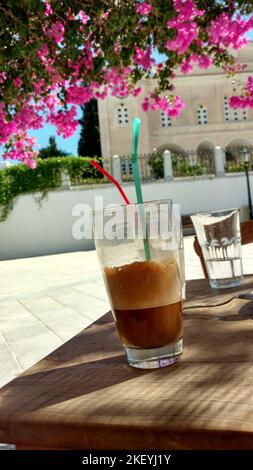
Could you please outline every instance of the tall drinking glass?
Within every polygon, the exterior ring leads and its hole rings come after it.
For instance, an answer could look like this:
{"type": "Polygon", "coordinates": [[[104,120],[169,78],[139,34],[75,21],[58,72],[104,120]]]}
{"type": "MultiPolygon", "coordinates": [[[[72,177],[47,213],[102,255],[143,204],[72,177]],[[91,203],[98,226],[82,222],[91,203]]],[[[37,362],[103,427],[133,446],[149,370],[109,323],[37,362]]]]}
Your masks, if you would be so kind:
{"type": "Polygon", "coordinates": [[[104,280],[117,329],[129,363],[132,367],[145,368],[153,368],[162,367],[175,363],[181,355],[183,348],[182,289],[184,283],[182,279],[183,267],[183,259],[182,244],[180,239],[181,231],[170,200],[120,206],[111,206],[102,211],[93,212],[93,229],[96,248],[104,280]]]}
{"type": "Polygon", "coordinates": [[[240,226],[239,209],[226,210],[209,213],[202,213],[191,216],[202,252],[208,274],[210,285],[213,288],[226,288],[240,285],[243,277],[242,268],[241,245],[240,226]]]}

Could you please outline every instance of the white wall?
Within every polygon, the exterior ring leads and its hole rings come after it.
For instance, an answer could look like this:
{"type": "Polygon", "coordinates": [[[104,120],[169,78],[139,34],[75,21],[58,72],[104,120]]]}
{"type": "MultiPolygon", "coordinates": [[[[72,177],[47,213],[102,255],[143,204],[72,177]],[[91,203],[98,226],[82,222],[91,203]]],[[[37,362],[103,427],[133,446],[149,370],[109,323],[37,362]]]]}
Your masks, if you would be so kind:
{"type": "MultiPolygon", "coordinates": [[[[89,204],[93,210],[95,195],[104,195],[104,205],[112,203],[122,203],[121,197],[113,186],[109,185],[82,189],[51,191],[41,204],[41,209],[36,202],[33,195],[25,195],[18,198],[12,211],[5,222],[0,223],[0,259],[9,259],[73,251],[88,250],[93,248],[93,242],[89,240],[75,240],[72,236],[72,225],[76,218],[72,216],[73,207],[77,204],[82,203],[89,204]]],[[[169,198],[181,204],[183,214],[236,207],[241,208],[248,205],[245,175],[241,174],[215,178],[202,177],[194,178],[185,178],[166,182],[162,181],[142,184],[144,200],[149,200],[169,198]]],[[[123,188],[131,201],[136,201],[135,192],[133,184],[126,184],[123,188]]],[[[253,196],[253,174],[250,175],[251,185],[253,196]]]]}

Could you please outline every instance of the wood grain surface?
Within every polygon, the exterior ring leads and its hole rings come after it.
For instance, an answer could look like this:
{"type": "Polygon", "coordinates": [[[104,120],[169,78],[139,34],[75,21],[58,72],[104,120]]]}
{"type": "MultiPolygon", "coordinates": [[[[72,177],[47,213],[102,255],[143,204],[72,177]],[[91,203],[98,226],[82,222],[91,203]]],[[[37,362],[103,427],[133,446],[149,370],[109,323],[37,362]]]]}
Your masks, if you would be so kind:
{"type": "Polygon", "coordinates": [[[40,362],[1,389],[0,394],[0,442],[15,443],[22,448],[95,449],[253,449],[253,301],[235,299],[221,307],[189,308],[195,305],[211,305],[228,300],[240,292],[249,292],[253,290],[253,276],[247,276],[239,289],[211,290],[206,280],[190,281],[187,285],[187,297],[184,316],[184,351],[181,361],[176,365],[161,369],[141,371],[128,366],[110,313],[73,338],[40,362]]]}

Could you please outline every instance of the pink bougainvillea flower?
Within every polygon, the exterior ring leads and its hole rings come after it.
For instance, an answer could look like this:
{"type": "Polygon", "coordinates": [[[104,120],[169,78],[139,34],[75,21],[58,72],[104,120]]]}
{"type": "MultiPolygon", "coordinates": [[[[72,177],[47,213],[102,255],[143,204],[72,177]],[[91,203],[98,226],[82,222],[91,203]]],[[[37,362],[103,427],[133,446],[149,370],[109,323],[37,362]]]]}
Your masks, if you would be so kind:
{"type": "Polygon", "coordinates": [[[166,97],[157,96],[151,93],[149,97],[145,97],[142,104],[142,108],[146,113],[150,109],[155,111],[159,110],[165,112],[168,116],[172,118],[179,117],[183,108],[184,108],[185,104],[180,96],[170,97],[164,96],[166,97]]]}
{"type": "Polygon", "coordinates": [[[90,17],[82,10],[80,10],[77,17],[78,17],[83,25],[86,25],[90,19],[90,17]]]}
{"type": "Polygon", "coordinates": [[[151,12],[153,8],[152,5],[146,2],[139,2],[136,6],[136,11],[138,14],[148,16],[151,12]]]}
{"type": "Polygon", "coordinates": [[[67,91],[67,97],[68,103],[70,103],[78,105],[83,105],[89,101],[94,97],[94,93],[92,87],[89,86],[85,87],[74,85],[70,87],[69,87],[67,91]]]}
{"type": "Polygon", "coordinates": [[[53,12],[51,5],[47,2],[45,4],[45,8],[44,13],[45,11],[45,16],[50,16],[53,12]]]}
{"type": "MultiPolygon", "coordinates": [[[[133,0],[126,2],[113,2],[113,8],[103,7],[101,2],[61,2],[57,0],[43,0],[41,8],[36,10],[27,2],[23,2],[24,16],[19,22],[10,23],[8,15],[3,14],[4,25],[10,29],[14,43],[19,47],[11,48],[10,57],[14,60],[5,60],[0,75],[0,145],[5,145],[4,158],[18,159],[33,169],[37,152],[28,133],[29,129],[40,129],[47,123],[54,125],[58,134],[68,138],[78,129],[77,106],[83,106],[93,98],[103,99],[110,95],[120,98],[135,97],[141,93],[142,79],[154,77],[151,90],[142,100],[142,111],[163,111],[171,118],[178,118],[184,106],[182,99],[174,93],[173,80],[178,69],[185,74],[191,72],[193,67],[208,68],[214,63],[231,76],[244,70],[245,65],[238,62],[237,57],[233,57],[232,49],[239,49],[248,43],[246,35],[253,27],[253,15],[244,16],[245,6],[252,6],[250,0],[246,2],[227,1],[211,2],[206,12],[199,7],[205,3],[194,0],[172,0],[168,3],[151,0],[133,0]],[[156,64],[152,56],[153,48],[165,54],[162,64],[156,64]],[[163,96],[166,89],[170,89],[169,96],[163,96]],[[128,20],[120,24],[123,16],[128,20]],[[22,33],[27,29],[27,35],[22,33]]],[[[249,77],[246,85],[242,84],[239,96],[233,96],[230,101],[232,107],[253,107],[253,77],[249,77]]],[[[8,53],[11,45],[7,43],[4,47],[8,53]]],[[[14,5],[9,9],[15,13],[14,5]]]]}
{"type": "Polygon", "coordinates": [[[60,135],[62,134],[63,138],[68,138],[75,134],[76,131],[79,123],[78,124],[77,115],[77,110],[76,106],[72,106],[69,110],[65,110],[65,111],[60,110],[56,113],[55,114],[51,114],[47,119],[47,121],[55,126],[57,130],[57,134],[60,135]]]}
{"type": "Polygon", "coordinates": [[[133,58],[134,64],[140,66],[145,70],[150,70],[155,63],[155,60],[151,57],[152,51],[151,47],[149,46],[147,46],[146,50],[143,50],[136,46],[135,49],[134,57],[133,58]]]}
{"type": "Polygon", "coordinates": [[[230,106],[234,108],[242,108],[244,109],[250,107],[248,108],[253,108],[253,76],[249,76],[247,80],[246,86],[243,94],[239,96],[232,96],[230,99],[230,106]]]}
{"type": "Polygon", "coordinates": [[[63,24],[59,21],[58,20],[54,23],[53,23],[49,30],[46,31],[46,35],[54,40],[57,44],[61,42],[63,40],[64,36],[65,28],[63,24]]]}
{"type": "Polygon", "coordinates": [[[244,46],[248,43],[248,38],[244,35],[248,32],[253,28],[253,17],[249,18],[248,20],[244,19],[239,15],[235,18],[234,18],[228,13],[223,12],[217,19],[211,21],[211,25],[209,29],[209,42],[216,45],[223,46],[227,48],[231,46],[235,49],[239,49],[244,46]]]}
{"type": "Polygon", "coordinates": [[[21,87],[23,82],[21,78],[19,77],[15,77],[14,81],[14,85],[16,88],[20,88],[21,87]]]}

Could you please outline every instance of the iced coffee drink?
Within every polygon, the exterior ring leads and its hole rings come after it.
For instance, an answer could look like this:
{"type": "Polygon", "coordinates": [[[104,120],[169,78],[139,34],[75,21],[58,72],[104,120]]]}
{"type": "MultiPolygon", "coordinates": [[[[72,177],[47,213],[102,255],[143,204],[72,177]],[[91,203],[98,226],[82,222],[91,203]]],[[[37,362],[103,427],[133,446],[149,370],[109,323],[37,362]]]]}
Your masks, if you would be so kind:
{"type": "Polygon", "coordinates": [[[104,270],[105,281],[110,299],[118,331],[123,345],[128,348],[153,349],[158,349],[177,342],[182,338],[183,330],[180,274],[177,259],[171,259],[156,261],[138,261],[118,267],[106,267],[104,270]]]}
{"type": "Polygon", "coordinates": [[[178,207],[173,209],[171,200],[163,200],[125,205],[94,212],[93,226],[94,238],[104,280],[112,311],[116,325],[129,365],[138,368],[158,368],[168,366],[177,362],[183,350],[182,288],[184,284],[183,247],[182,226],[178,207]]]}

